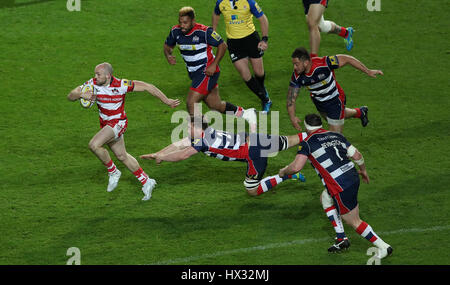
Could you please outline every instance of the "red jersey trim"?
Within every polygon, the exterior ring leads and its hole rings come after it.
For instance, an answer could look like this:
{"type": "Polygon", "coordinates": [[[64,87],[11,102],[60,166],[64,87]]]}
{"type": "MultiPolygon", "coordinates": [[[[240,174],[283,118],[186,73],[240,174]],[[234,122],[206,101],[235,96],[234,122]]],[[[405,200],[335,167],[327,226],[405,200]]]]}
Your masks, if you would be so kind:
{"type": "Polygon", "coordinates": [[[208,150],[209,151],[218,154],[220,154],[226,157],[240,159],[246,159],[248,156],[248,146],[245,144],[238,147],[240,148],[235,150],[231,149],[219,149],[210,147],[208,150]]]}
{"type": "Polygon", "coordinates": [[[332,196],[334,196],[343,191],[342,187],[333,179],[326,169],[322,167],[318,161],[311,156],[313,155],[309,155],[308,157],[315,169],[316,168],[317,169],[324,180],[325,184],[331,195],[332,196]]]}
{"type": "Polygon", "coordinates": [[[113,75],[112,80],[109,86],[110,87],[121,87],[121,79],[115,78],[113,75]]]}
{"type": "Polygon", "coordinates": [[[304,141],[308,141],[311,136],[315,134],[324,133],[329,132],[329,131],[322,128],[319,129],[313,132],[304,139],[304,141]]]}
{"type": "Polygon", "coordinates": [[[322,67],[328,67],[327,63],[326,62],[326,56],[322,57],[315,57],[311,59],[312,65],[309,73],[305,73],[306,76],[310,77],[314,73],[317,68],[322,67]]]}

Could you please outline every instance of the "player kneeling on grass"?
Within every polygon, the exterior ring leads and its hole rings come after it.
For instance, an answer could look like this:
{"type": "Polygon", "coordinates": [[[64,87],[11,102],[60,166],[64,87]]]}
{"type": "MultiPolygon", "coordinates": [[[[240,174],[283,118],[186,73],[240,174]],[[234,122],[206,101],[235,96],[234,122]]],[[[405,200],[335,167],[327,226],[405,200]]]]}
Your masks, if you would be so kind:
{"type": "Polygon", "coordinates": [[[119,161],[121,161],[136,177],[142,184],[142,190],[145,196],[142,200],[150,200],[152,191],[156,184],[155,180],[148,177],[135,158],[126,151],[124,140],[124,132],[126,131],[128,120],[124,109],[125,95],[129,92],[139,92],[146,91],[159,99],[171,108],[177,107],[180,103],[178,99],[170,99],[156,87],[154,85],[140,81],[134,81],[123,79],[119,79],[113,76],[113,69],[110,63],[103,63],[96,66],[95,71],[95,78],[90,79],[82,85],[72,90],[68,96],[69,101],[75,101],[79,99],[87,100],[93,102],[96,100],[99,112],[100,126],[101,130],[93,137],[89,143],[89,148],[103,163],[107,167],[109,174],[109,180],[107,191],[110,192],[115,189],[122,173],[116,167],[104,145],[107,144],[119,161]],[[89,90],[83,93],[82,90],[89,90]],[[88,84],[90,88],[85,88],[88,84]]]}
{"type": "Polygon", "coordinates": [[[381,259],[391,254],[393,250],[391,246],[383,241],[373,230],[370,225],[360,219],[357,197],[360,181],[358,174],[360,174],[365,183],[369,183],[369,179],[362,154],[352,145],[347,140],[342,134],[328,131],[322,128],[322,122],[320,116],[315,114],[310,114],[305,117],[304,123],[308,136],[300,143],[297,156],[293,162],[279,171],[280,177],[299,172],[303,167],[308,159],[323,182],[326,188],[321,195],[321,200],[323,207],[335,230],[337,235],[335,244],[327,250],[330,252],[336,252],[349,247],[349,242],[345,235],[344,230],[340,217],[355,229],[357,233],[371,242],[378,248],[378,252],[377,257],[381,259]],[[360,170],[358,172],[350,159],[353,159],[358,165],[360,170]]]}
{"type": "Polygon", "coordinates": [[[209,156],[217,158],[226,161],[238,161],[247,163],[246,177],[244,181],[244,185],[249,195],[256,196],[266,192],[285,180],[294,179],[304,182],[306,178],[300,173],[293,173],[289,175],[280,176],[276,175],[263,178],[263,176],[267,166],[269,154],[288,149],[293,146],[298,145],[302,138],[306,137],[306,133],[300,133],[296,135],[288,136],[281,136],[253,133],[247,133],[243,132],[238,134],[216,130],[208,125],[204,118],[199,116],[190,116],[190,122],[188,125],[188,132],[190,136],[172,144],[155,153],[139,156],[144,159],[155,159],[157,164],[163,161],[174,162],[184,160],[200,152],[202,152],[209,156]]]}

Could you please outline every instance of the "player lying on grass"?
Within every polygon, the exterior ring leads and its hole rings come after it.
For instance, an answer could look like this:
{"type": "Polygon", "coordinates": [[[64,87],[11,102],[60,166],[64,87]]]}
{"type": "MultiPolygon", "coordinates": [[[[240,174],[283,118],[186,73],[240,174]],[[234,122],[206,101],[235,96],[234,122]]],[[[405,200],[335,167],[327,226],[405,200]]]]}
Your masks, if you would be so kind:
{"type": "Polygon", "coordinates": [[[184,160],[200,152],[202,152],[209,156],[217,158],[226,161],[239,161],[247,163],[246,177],[244,181],[244,185],[249,195],[256,196],[266,192],[285,180],[292,179],[296,179],[304,182],[306,178],[300,173],[295,173],[283,176],[276,175],[263,178],[268,162],[268,155],[298,145],[302,138],[306,137],[306,133],[300,133],[296,135],[288,136],[281,136],[253,133],[248,134],[244,132],[237,134],[216,130],[209,126],[203,117],[197,116],[190,116],[190,122],[188,125],[188,130],[189,136],[179,141],[174,143],[155,153],[139,156],[144,159],[154,159],[158,165],[163,161],[174,162],[184,160]]]}
{"type": "Polygon", "coordinates": [[[377,257],[381,259],[391,254],[393,250],[391,246],[383,241],[373,230],[370,225],[360,219],[359,214],[359,208],[357,198],[358,191],[360,184],[359,173],[365,183],[369,183],[369,177],[366,170],[363,156],[342,134],[328,131],[322,128],[322,122],[320,116],[315,114],[310,114],[305,117],[304,123],[308,136],[300,143],[295,160],[291,164],[279,170],[279,176],[283,177],[291,174],[298,173],[304,166],[308,160],[316,171],[326,188],[321,195],[321,203],[336,232],[336,241],[334,245],[327,250],[330,252],[336,252],[348,248],[350,244],[345,234],[341,218],[355,229],[357,233],[375,245],[378,249],[377,257]],[[359,166],[359,171],[357,171],[351,159],[359,166]]]}
{"type": "Polygon", "coordinates": [[[107,168],[109,175],[109,180],[107,191],[110,192],[115,189],[121,176],[121,171],[117,169],[108,151],[103,145],[108,145],[119,161],[121,161],[136,177],[142,183],[142,190],[145,196],[142,200],[147,200],[151,198],[151,193],[156,184],[155,180],[148,177],[135,158],[126,151],[124,139],[124,132],[126,131],[128,120],[124,109],[125,97],[128,92],[139,92],[146,91],[159,99],[165,104],[172,108],[177,107],[180,103],[178,99],[170,99],[156,87],[154,85],[140,81],[134,81],[123,79],[119,79],[113,76],[113,69],[110,63],[103,63],[96,66],[95,71],[95,77],[89,80],[82,85],[72,90],[68,95],[69,101],[75,101],[81,98],[92,101],[96,101],[99,110],[100,130],[89,142],[89,148],[107,168]],[[82,92],[84,85],[92,85],[93,90],[83,93],[82,92]]]}

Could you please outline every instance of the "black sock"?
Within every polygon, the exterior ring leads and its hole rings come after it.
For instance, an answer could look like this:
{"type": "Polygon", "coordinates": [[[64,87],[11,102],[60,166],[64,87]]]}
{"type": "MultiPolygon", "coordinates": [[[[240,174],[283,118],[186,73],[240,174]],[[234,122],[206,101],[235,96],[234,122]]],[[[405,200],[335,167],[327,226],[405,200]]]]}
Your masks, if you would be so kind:
{"type": "Polygon", "coordinates": [[[236,113],[236,112],[238,109],[234,104],[227,102],[226,101],[226,105],[225,112],[231,112],[236,113]]]}
{"type": "Polygon", "coordinates": [[[226,113],[232,112],[234,116],[238,117],[242,117],[245,110],[241,107],[240,106],[236,106],[233,104],[228,102],[224,102],[226,103],[225,112],[226,113]]]}
{"type": "Polygon", "coordinates": [[[255,76],[256,79],[262,87],[264,91],[265,100],[262,102],[266,102],[270,101],[270,99],[268,95],[264,84],[265,78],[265,74],[264,72],[263,76],[260,77],[256,75],[255,76]]]}
{"type": "Polygon", "coordinates": [[[250,80],[245,82],[249,89],[255,94],[256,94],[261,101],[264,102],[268,101],[268,97],[267,99],[265,92],[265,89],[259,82],[256,78],[252,76],[250,80]]]}
{"type": "Polygon", "coordinates": [[[264,83],[265,79],[265,74],[264,72],[263,76],[260,77],[256,75],[255,76],[256,79],[260,85],[264,90],[265,92],[265,87],[264,83]]]}

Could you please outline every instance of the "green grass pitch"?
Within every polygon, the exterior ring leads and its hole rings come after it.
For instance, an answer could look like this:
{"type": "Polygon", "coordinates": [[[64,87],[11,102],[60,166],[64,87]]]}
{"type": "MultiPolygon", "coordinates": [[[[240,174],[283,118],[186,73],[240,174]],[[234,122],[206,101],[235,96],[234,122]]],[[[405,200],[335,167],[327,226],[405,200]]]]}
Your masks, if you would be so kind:
{"type": "MultiPolygon", "coordinates": [[[[371,245],[346,225],[346,231],[352,243],[350,250],[342,254],[330,255],[326,249],[333,242],[334,232],[321,207],[319,196],[323,188],[312,167],[305,167],[306,183],[284,182],[273,191],[256,198],[249,197],[242,186],[246,166],[241,163],[224,162],[198,154],[187,161],[157,166],[153,162],[139,160],[144,170],[158,181],[151,200],[143,203],[141,187],[135,177],[116,161],[123,174],[117,190],[106,193],[107,171],[88,149],[88,141],[99,129],[97,107],[87,110],[65,98],[71,90],[91,77],[96,64],[107,61],[114,66],[116,77],[152,82],[170,97],[183,100],[179,110],[184,110],[189,81],[179,52],[175,51],[178,64],[170,67],[163,56],[162,47],[171,26],[177,23],[177,11],[181,6],[190,5],[196,9],[198,22],[210,25],[215,1],[81,0],[81,12],[67,12],[65,0],[45,1],[17,0],[6,7],[0,7],[0,66],[2,121],[0,128],[0,264],[64,265],[68,259],[67,249],[75,246],[81,250],[81,264],[130,264],[327,265],[364,265],[370,257],[365,253],[371,245]]],[[[358,120],[347,120],[343,134],[364,153],[371,183],[360,187],[359,198],[361,215],[383,239],[394,247],[394,255],[382,261],[384,265],[423,265],[450,264],[448,236],[450,232],[450,161],[448,157],[450,136],[449,95],[449,6],[439,1],[381,0],[381,11],[368,12],[365,0],[332,0],[324,16],[341,25],[355,27],[353,54],[370,68],[382,69],[385,75],[374,80],[348,66],[336,72],[337,79],[347,94],[347,105],[351,107],[369,106],[370,125],[363,129],[358,120]]],[[[295,134],[284,108],[292,66],[289,54],[300,45],[310,47],[301,0],[258,0],[270,22],[269,48],[264,57],[267,87],[274,102],[273,110],[280,111],[279,134],[295,134]]],[[[132,93],[127,96],[126,107],[129,123],[125,138],[128,152],[134,156],[155,151],[170,143],[172,110],[148,94],[132,93]]],[[[260,107],[257,99],[247,88],[231,64],[227,53],[221,64],[220,90],[222,98],[245,107],[260,107]]],[[[322,34],[320,55],[347,53],[342,38],[322,34]]],[[[269,160],[267,175],[273,175],[295,157],[295,150],[291,149],[269,160]]],[[[296,103],[299,117],[316,110],[303,89],[296,103]]],[[[222,18],[218,32],[226,36],[222,18]]]]}

